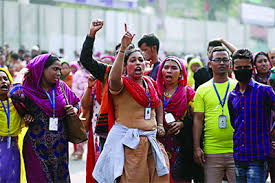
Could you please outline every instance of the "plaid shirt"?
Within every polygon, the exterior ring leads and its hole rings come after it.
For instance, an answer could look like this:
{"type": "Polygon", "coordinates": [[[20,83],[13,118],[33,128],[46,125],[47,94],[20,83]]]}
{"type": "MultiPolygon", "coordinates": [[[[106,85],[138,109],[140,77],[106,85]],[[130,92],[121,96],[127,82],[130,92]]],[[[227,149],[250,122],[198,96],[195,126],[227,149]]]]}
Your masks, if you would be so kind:
{"type": "Polygon", "coordinates": [[[275,108],[275,94],[272,88],[269,86],[257,83],[252,78],[244,94],[239,91],[239,84],[234,88],[229,95],[228,101],[228,105],[230,117],[231,122],[234,129],[233,142],[234,155],[234,159],[238,161],[253,161],[257,160],[264,159],[269,156],[271,144],[270,143],[270,124],[271,110],[275,108]]]}

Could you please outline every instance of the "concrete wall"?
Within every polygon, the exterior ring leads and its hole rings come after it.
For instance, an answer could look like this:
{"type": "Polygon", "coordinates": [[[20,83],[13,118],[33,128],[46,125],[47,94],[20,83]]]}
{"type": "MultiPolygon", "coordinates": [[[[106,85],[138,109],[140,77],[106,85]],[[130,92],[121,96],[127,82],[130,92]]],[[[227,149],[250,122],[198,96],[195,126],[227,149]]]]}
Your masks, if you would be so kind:
{"type": "MultiPolygon", "coordinates": [[[[107,11],[95,9],[82,9],[64,8],[44,5],[22,4],[11,2],[4,2],[4,22],[0,24],[0,44],[8,43],[12,49],[18,49],[20,45],[24,45],[29,50],[34,44],[39,44],[43,50],[49,50],[57,53],[59,48],[65,48],[65,54],[72,58],[74,50],[80,51],[82,44],[89,29],[90,21],[97,18],[105,20],[104,29],[99,32],[97,36],[95,51],[113,50],[115,46],[120,40],[124,30],[123,22],[127,22],[130,30],[136,34],[134,41],[135,44],[144,33],[157,33],[161,40],[161,48],[179,54],[183,52],[188,53],[202,53],[204,56],[208,41],[218,37],[222,37],[233,43],[238,47],[247,47],[254,51],[261,48],[266,50],[275,47],[275,28],[268,28],[268,39],[266,43],[260,46],[255,39],[250,39],[249,29],[249,25],[241,25],[238,20],[232,19],[225,23],[221,22],[201,21],[189,19],[185,19],[170,17],[166,17],[164,24],[164,30],[159,30],[159,24],[160,20],[158,16],[112,11],[107,11]],[[1,31],[4,28],[4,32],[1,31]]],[[[2,20],[2,11],[0,14],[0,20],[2,20]]]]}

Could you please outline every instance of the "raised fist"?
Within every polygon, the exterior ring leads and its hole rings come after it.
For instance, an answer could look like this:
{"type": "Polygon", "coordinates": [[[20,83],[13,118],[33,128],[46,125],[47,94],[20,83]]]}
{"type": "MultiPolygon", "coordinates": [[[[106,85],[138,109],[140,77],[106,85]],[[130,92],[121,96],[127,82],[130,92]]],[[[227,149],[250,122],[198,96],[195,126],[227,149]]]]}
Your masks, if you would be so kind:
{"type": "Polygon", "coordinates": [[[99,19],[95,20],[94,20],[91,22],[89,36],[95,36],[97,31],[98,31],[103,27],[104,23],[104,21],[99,19]]]}

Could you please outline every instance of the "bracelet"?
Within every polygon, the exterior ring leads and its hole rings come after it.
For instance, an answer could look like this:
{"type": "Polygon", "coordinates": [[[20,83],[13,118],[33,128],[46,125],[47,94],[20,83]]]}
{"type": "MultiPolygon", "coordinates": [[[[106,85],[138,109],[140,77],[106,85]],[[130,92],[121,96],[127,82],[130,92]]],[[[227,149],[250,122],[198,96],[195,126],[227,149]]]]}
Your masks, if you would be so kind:
{"type": "Polygon", "coordinates": [[[159,124],[157,125],[163,127],[163,124],[159,124]]]}
{"type": "Polygon", "coordinates": [[[125,53],[125,51],[121,50],[118,52],[125,53]]]}

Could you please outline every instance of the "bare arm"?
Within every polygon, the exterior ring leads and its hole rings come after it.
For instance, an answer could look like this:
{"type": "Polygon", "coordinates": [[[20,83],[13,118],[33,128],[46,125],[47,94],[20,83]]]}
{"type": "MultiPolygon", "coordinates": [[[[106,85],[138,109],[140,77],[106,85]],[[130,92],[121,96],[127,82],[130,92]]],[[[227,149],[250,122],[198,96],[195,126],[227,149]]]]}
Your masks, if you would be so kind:
{"type": "Polygon", "coordinates": [[[232,98],[230,94],[229,93],[228,101],[227,105],[228,103],[228,107],[230,118],[230,122],[233,129],[235,129],[235,123],[234,125],[235,121],[234,109],[232,103],[232,98]]]}
{"type": "Polygon", "coordinates": [[[223,39],[220,39],[220,42],[224,44],[230,51],[232,53],[234,53],[237,49],[234,45],[227,41],[223,39]]]}
{"type": "Polygon", "coordinates": [[[194,157],[196,162],[202,166],[204,166],[203,165],[205,161],[204,157],[204,153],[202,149],[200,147],[200,139],[202,131],[203,121],[204,117],[204,113],[200,112],[195,112],[194,115],[193,128],[193,132],[194,150],[194,157]]]}
{"type": "Polygon", "coordinates": [[[93,99],[91,95],[92,91],[92,87],[88,87],[85,92],[81,100],[81,107],[87,109],[85,108],[90,108],[92,105],[93,100],[91,99],[93,99]]]}
{"type": "Polygon", "coordinates": [[[95,85],[96,81],[94,77],[91,74],[88,79],[88,87],[85,92],[81,100],[81,119],[84,126],[87,132],[89,131],[90,127],[90,120],[92,115],[91,113],[91,109],[93,105],[93,97],[91,96],[92,94],[92,90],[95,85]]]}
{"type": "Polygon", "coordinates": [[[90,129],[90,125],[91,113],[91,108],[86,108],[80,107],[82,108],[81,111],[81,115],[80,113],[79,117],[81,120],[83,124],[86,131],[87,133],[90,129]]]}
{"type": "Polygon", "coordinates": [[[110,77],[109,86],[111,90],[115,91],[119,91],[122,87],[122,80],[121,78],[123,70],[124,53],[126,48],[122,46],[119,52],[115,62],[114,63],[110,72],[110,77]]]}
{"type": "Polygon", "coordinates": [[[157,124],[161,126],[162,124],[163,126],[163,105],[161,100],[160,99],[160,103],[157,109],[156,110],[156,114],[157,118],[156,121],[157,119],[157,124]]]}
{"type": "Polygon", "coordinates": [[[92,105],[93,99],[91,95],[92,94],[92,90],[95,85],[96,81],[94,77],[91,74],[88,79],[88,87],[85,92],[81,100],[81,107],[84,108],[90,108],[92,105]]]}
{"type": "Polygon", "coordinates": [[[121,75],[122,77],[123,67],[124,57],[125,51],[129,44],[131,43],[134,36],[127,30],[127,26],[125,23],[125,33],[121,41],[121,48],[115,62],[114,63],[110,72],[110,77],[109,86],[111,90],[115,91],[119,91],[122,87],[122,82],[121,75]]]}
{"type": "Polygon", "coordinates": [[[156,110],[156,117],[158,128],[157,126],[158,131],[158,135],[160,136],[164,136],[165,134],[165,130],[163,126],[163,105],[161,100],[160,99],[160,103],[157,109],[156,110]]]}

